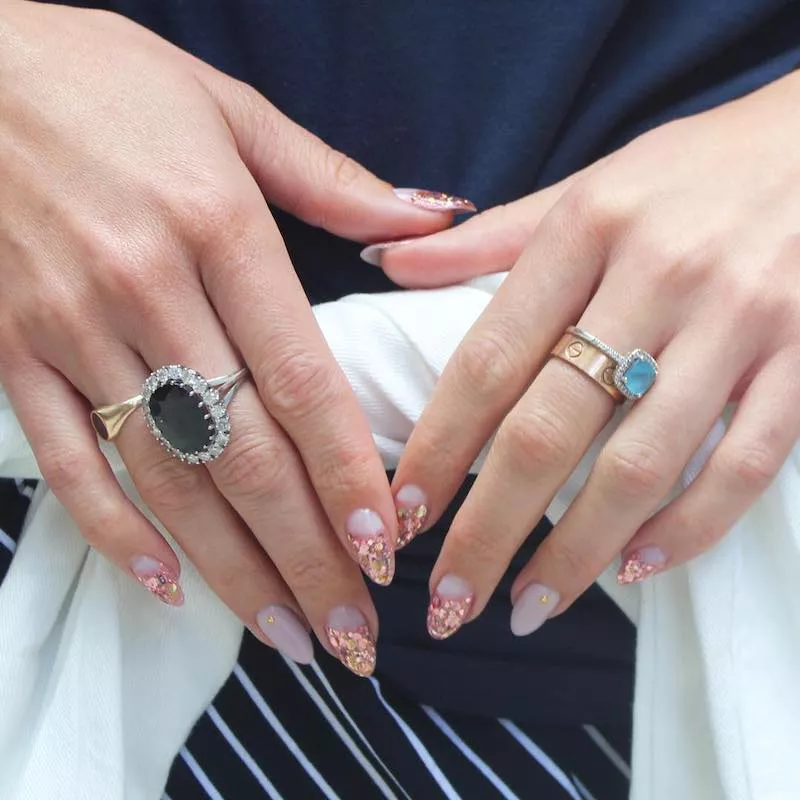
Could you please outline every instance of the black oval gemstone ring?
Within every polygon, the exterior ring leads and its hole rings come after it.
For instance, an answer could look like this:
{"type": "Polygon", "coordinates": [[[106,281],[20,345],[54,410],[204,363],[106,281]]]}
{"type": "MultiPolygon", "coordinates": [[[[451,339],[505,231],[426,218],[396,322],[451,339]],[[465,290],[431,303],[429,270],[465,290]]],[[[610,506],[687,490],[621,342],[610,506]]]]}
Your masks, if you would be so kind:
{"type": "Polygon", "coordinates": [[[230,440],[230,422],[227,407],[247,373],[246,367],[216,379],[207,380],[195,370],[181,365],[168,365],[155,370],[146,379],[141,394],[120,403],[94,409],[91,414],[91,421],[99,437],[107,441],[113,440],[119,433],[124,423],[135,409],[141,407],[150,430],[159,443],[175,457],[187,463],[195,464],[211,462],[222,453],[230,440]]]}

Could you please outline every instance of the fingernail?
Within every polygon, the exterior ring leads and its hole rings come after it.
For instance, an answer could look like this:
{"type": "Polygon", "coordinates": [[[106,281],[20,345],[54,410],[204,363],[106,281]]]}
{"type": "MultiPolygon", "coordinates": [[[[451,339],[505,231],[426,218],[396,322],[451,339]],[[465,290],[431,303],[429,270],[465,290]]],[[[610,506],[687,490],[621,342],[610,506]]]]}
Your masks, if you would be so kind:
{"type": "Polygon", "coordinates": [[[474,595],[471,586],[463,579],[454,575],[445,575],[437,586],[429,606],[427,620],[427,626],[429,634],[432,638],[439,640],[445,639],[453,635],[462,625],[466,619],[473,603],[474,595]]]}
{"type": "Polygon", "coordinates": [[[410,543],[419,533],[427,520],[428,514],[427,495],[416,485],[406,485],[396,493],[395,498],[399,531],[395,549],[400,549],[410,543]]]}
{"type": "Polygon", "coordinates": [[[359,676],[368,677],[373,673],[376,661],[376,653],[375,642],[365,619],[361,612],[351,606],[340,606],[330,612],[325,630],[330,645],[343,665],[359,676]]]}
{"type": "Polygon", "coordinates": [[[463,213],[472,213],[477,211],[476,206],[468,199],[450,195],[445,193],[421,189],[405,188],[396,188],[392,190],[398,198],[415,206],[432,211],[463,213]]]}
{"type": "Polygon", "coordinates": [[[258,612],[256,616],[256,620],[259,627],[280,652],[300,664],[310,664],[314,657],[312,640],[295,613],[287,607],[279,605],[271,605],[258,612]]]}
{"type": "Polygon", "coordinates": [[[346,534],[362,569],[377,585],[386,586],[391,583],[394,573],[394,552],[386,529],[379,515],[370,509],[358,509],[351,514],[346,523],[346,534]]]}
{"type": "Polygon", "coordinates": [[[618,584],[626,585],[640,582],[662,570],[667,562],[667,556],[659,547],[649,546],[637,550],[626,557],[617,575],[618,584]]]}
{"type": "Polygon", "coordinates": [[[539,629],[551,615],[560,601],[559,593],[541,584],[535,583],[526,587],[521,593],[514,604],[510,622],[512,633],[517,636],[525,636],[539,629]]]}
{"type": "Polygon", "coordinates": [[[149,556],[140,555],[133,558],[130,563],[130,569],[138,581],[153,594],[164,603],[173,606],[182,606],[184,602],[184,595],[177,576],[173,570],[158,560],[149,556]]]}
{"type": "Polygon", "coordinates": [[[387,250],[418,240],[413,238],[389,241],[370,245],[363,249],[360,254],[360,258],[371,265],[380,267],[383,253],[387,250]]]}

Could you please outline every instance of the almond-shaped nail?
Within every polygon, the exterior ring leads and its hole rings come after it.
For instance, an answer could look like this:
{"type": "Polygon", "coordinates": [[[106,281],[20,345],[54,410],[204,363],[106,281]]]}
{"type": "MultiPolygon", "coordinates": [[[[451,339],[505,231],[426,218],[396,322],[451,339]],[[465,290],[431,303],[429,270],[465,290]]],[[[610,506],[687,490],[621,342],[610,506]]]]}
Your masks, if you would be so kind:
{"type": "Polygon", "coordinates": [[[419,533],[427,520],[428,514],[428,499],[422,489],[414,485],[405,485],[396,493],[395,498],[399,531],[396,543],[396,550],[404,547],[410,543],[419,533]]]}
{"type": "Polygon", "coordinates": [[[392,190],[398,198],[415,206],[431,211],[461,213],[473,213],[477,211],[476,206],[468,199],[447,194],[442,192],[410,188],[396,188],[392,190]]]}
{"type": "Polygon", "coordinates": [[[153,557],[141,555],[133,558],[130,563],[131,572],[141,584],[160,600],[170,606],[181,606],[184,602],[184,595],[177,576],[172,569],[153,557]]]}
{"type": "Polygon", "coordinates": [[[373,673],[376,661],[376,649],[374,639],[365,618],[358,609],[351,606],[340,606],[330,612],[325,630],[329,643],[341,663],[358,676],[367,677],[373,673]]]}
{"type": "Polygon", "coordinates": [[[555,610],[560,600],[560,593],[541,584],[535,583],[528,586],[522,591],[514,604],[511,616],[511,629],[513,634],[517,636],[525,636],[539,629],[555,610]]]}
{"type": "Polygon", "coordinates": [[[388,586],[393,579],[395,566],[394,553],[386,528],[380,516],[370,509],[356,509],[348,518],[346,524],[346,535],[362,569],[377,585],[388,586]]]}
{"type": "Polygon", "coordinates": [[[462,626],[469,614],[474,598],[474,593],[469,583],[456,575],[448,574],[442,578],[437,586],[429,605],[427,620],[428,633],[431,637],[438,640],[449,638],[462,626]]]}
{"type": "Polygon", "coordinates": [[[385,251],[419,240],[412,238],[405,239],[396,240],[372,244],[363,249],[360,253],[360,258],[367,263],[376,266],[380,267],[382,262],[382,256],[385,251]]]}
{"type": "Polygon", "coordinates": [[[651,546],[641,548],[629,554],[624,560],[617,574],[617,580],[619,584],[626,585],[640,582],[662,570],[667,563],[667,556],[659,547],[651,546]]]}
{"type": "Polygon", "coordinates": [[[290,608],[280,605],[271,605],[258,612],[255,618],[260,629],[269,639],[279,651],[291,659],[301,664],[310,664],[314,659],[313,644],[307,631],[297,616],[290,608]]]}

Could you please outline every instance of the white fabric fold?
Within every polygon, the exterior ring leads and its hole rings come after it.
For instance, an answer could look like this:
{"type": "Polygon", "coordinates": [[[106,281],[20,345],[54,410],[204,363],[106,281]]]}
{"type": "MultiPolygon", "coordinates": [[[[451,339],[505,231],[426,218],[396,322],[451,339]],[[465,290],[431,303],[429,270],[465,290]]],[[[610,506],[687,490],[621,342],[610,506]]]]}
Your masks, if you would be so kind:
{"type": "MultiPolygon", "coordinates": [[[[182,557],[186,605],[178,611],[162,605],[87,546],[57,499],[41,484],[10,572],[0,588],[0,797],[4,800],[99,797],[109,800],[159,800],[171,763],[194,723],[230,673],[237,655],[243,628],[182,557]]],[[[634,800],[790,800],[798,796],[795,759],[800,746],[800,451],[795,449],[772,487],[717,548],[638,587],[619,589],[609,571],[599,583],[638,625],[632,796],[634,800]]],[[[353,296],[315,308],[319,324],[365,410],[387,467],[393,467],[450,354],[501,284],[502,274],[441,290],[353,296]]],[[[0,476],[39,477],[35,460],[4,394],[0,393],[0,476]]],[[[620,420],[619,414],[556,497],[548,513],[557,522],[583,484],[600,446],[620,420]]],[[[113,448],[104,448],[126,491],[142,505],[113,448]]],[[[715,438],[694,461],[701,463],[715,438]]]]}

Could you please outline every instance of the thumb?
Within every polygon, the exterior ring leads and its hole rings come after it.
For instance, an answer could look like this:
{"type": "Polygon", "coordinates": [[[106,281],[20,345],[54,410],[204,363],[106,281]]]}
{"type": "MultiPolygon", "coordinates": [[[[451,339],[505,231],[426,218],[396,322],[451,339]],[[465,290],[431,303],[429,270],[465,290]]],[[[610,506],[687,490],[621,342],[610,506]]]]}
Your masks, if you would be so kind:
{"type": "Polygon", "coordinates": [[[281,113],[253,88],[214,70],[201,70],[198,77],[217,103],[234,137],[241,158],[258,183],[268,201],[304,221],[342,237],[363,241],[425,235],[443,230],[451,225],[454,214],[476,209],[469,201],[440,193],[415,190],[396,190],[352,159],[337,151],[281,113]]]}
{"type": "Polygon", "coordinates": [[[459,283],[480,275],[506,271],[514,265],[541,221],[579,177],[585,174],[586,170],[574,174],[556,184],[513,202],[491,208],[455,227],[422,238],[369,245],[360,256],[367,262],[380,267],[396,283],[407,288],[429,288],[459,283]]]}

